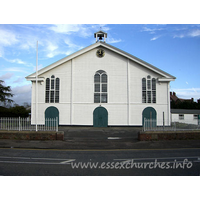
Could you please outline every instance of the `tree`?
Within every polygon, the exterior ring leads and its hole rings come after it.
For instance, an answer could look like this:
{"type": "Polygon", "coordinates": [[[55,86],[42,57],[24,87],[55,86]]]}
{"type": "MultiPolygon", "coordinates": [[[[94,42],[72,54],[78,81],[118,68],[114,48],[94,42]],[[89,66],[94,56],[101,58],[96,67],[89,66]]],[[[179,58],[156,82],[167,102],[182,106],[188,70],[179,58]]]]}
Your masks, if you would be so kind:
{"type": "Polygon", "coordinates": [[[27,102],[24,102],[23,105],[26,109],[32,106],[31,105],[31,104],[27,102]]]}
{"type": "Polygon", "coordinates": [[[4,103],[4,105],[7,103],[11,103],[14,101],[9,98],[14,96],[13,95],[13,93],[12,95],[10,86],[5,86],[3,85],[4,81],[0,80],[0,102],[4,103]]]}
{"type": "Polygon", "coordinates": [[[28,109],[27,111],[25,107],[17,105],[15,105],[15,106],[10,108],[9,110],[12,115],[12,117],[20,117],[18,116],[23,117],[28,117],[29,116],[29,112],[28,109]]]}

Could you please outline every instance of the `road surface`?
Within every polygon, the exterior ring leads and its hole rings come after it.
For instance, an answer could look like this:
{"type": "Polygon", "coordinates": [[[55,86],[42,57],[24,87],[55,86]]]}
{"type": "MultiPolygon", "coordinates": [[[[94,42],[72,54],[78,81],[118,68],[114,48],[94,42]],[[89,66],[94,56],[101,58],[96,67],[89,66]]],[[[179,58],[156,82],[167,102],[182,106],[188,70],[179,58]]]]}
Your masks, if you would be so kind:
{"type": "Polygon", "coordinates": [[[1,149],[0,151],[0,175],[3,176],[66,176],[102,176],[100,175],[109,176],[115,175],[116,176],[133,176],[146,175],[148,176],[163,175],[200,176],[200,148],[192,149],[186,149],[140,150],[87,150],[48,150],[14,149],[1,149]]]}

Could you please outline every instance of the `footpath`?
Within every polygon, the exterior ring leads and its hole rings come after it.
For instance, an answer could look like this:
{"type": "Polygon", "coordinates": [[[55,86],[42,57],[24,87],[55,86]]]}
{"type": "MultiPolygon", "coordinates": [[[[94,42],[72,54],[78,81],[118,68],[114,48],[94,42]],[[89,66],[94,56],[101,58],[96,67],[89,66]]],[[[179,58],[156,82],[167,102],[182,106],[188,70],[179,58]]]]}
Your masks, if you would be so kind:
{"type": "Polygon", "coordinates": [[[139,149],[174,149],[195,148],[200,148],[200,141],[194,140],[182,141],[184,140],[176,141],[143,141],[121,140],[92,140],[94,141],[88,140],[80,141],[80,140],[58,141],[46,141],[38,140],[40,141],[34,140],[13,140],[4,139],[0,140],[0,148],[11,148],[32,149],[47,149],[80,150],[108,150],[139,149]]]}
{"type": "Polygon", "coordinates": [[[142,149],[173,149],[196,148],[200,148],[200,140],[179,140],[157,141],[138,141],[138,132],[142,129],[140,128],[123,127],[105,128],[81,127],[59,127],[59,131],[64,131],[64,141],[54,140],[20,140],[0,139],[0,148],[8,148],[31,149],[49,149],[72,150],[109,150],[142,149]]]}

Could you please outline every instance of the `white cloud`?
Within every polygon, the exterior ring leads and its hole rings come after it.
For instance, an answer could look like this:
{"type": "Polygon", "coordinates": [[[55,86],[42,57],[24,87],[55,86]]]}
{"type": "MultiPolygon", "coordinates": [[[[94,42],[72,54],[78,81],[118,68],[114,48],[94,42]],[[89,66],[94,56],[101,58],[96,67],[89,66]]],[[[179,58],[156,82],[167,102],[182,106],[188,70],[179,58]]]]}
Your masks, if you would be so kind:
{"type": "Polygon", "coordinates": [[[147,26],[143,27],[142,28],[141,32],[147,32],[152,35],[157,34],[159,34],[156,32],[159,32],[160,35],[159,36],[155,36],[150,39],[150,41],[154,41],[161,37],[162,35],[161,36],[160,31],[166,31],[166,28],[161,27],[161,29],[159,25],[154,25],[153,28],[145,27],[147,26]]]}
{"type": "Polygon", "coordinates": [[[175,38],[183,38],[187,36],[184,34],[176,34],[172,37],[175,38]]]}
{"type": "Polygon", "coordinates": [[[200,30],[194,30],[192,31],[188,34],[190,37],[195,37],[200,36],[200,30]]]}
{"type": "Polygon", "coordinates": [[[3,58],[7,61],[13,63],[22,64],[26,64],[26,62],[25,62],[20,59],[9,59],[3,58]]]}
{"type": "Polygon", "coordinates": [[[57,33],[67,34],[69,35],[73,33],[74,34],[76,33],[78,36],[83,37],[89,37],[93,35],[96,32],[100,30],[100,26],[102,30],[103,31],[107,31],[111,29],[106,25],[104,24],[97,25],[83,24],[56,24],[48,28],[51,30],[52,30],[57,33]]]}
{"type": "Polygon", "coordinates": [[[156,32],[157,31],[161,31],[166,29],[162,28],[154,28],[142,27],[144,28],[140,31],[150,32],[152,34],[156,32]]]}
{"type": "Polygon", "coordinates": [[[18,40],[15,35],[15,34],[7,30],[1,29],[0,30],[0,44],[3,46],[9,46],[13,44],[15,44],[19,41],[18,40]]]}
{"type": "Polygon", "coordinates": [[[47,55],[45,55],[49,58],[51,58],[59,54],[60,52],[56,49],[58,49],[58,46],[57,45],[52,43],[48,41],[47,43],[46,52],[47,50],[47,55]]]}
{"type": "Polygon", "coordinates": [[[200,98],[200,88],[188,88],[184,89],[184,88],[182,89],[172,88],[171,91],[175,91],[177,95],[179,98],[188,99],[194,98],[195,101],[200,98]]]}
{"type": "Polygon", "coordinates": [[[4,53],[4,51],[2,47],[0,45],[0,57],[3,57],[4,53]]]}
{"type": "Polygon", "coordinates": [[[49,29],[54,31],[58,33],[70,34],[74,32],[78,32],[80,29],[80,25],[74,24],[56,24],[51,27],[49,29]]]}
{"type": "Polygon", "coordinates": [[[50,42],[48,42],[47,50],[50,51],[54,51],[59,48],[58,47],[58,46],[50,42]]]}
{"type": "Polygon", "coordinates": [[[47,52],[46,56],[49,58],[52,58],[56,56],[61,54],[65,55],[69,55],[83,48],[83,46],[78,45],[73,42],[72,41],[71,39],[67,37],[68,38],[64,38],[64,42],[66,45],[64,48],[60,47],[59,48],[57,44],[53,44],[49,42],[48,43],[47,41],[48,45],[45,51],[47,52]]]}
{"type": "Polygon", "coordinates": [[[83,46],[78,45],[74,43],[68,38],[67,37],[64,41],[67,46],[73,51],[74,50],[79,50],[83,48],[83,46]]]}
{"type": "Polygon", "coordinates": [[[19,86],[12,88],[10,89],[12,89],[12,93],[14,94],[13,98],[12,98],[15,102],[16,103],[20,105],[21,105],[25,102],[31,102],[31,84],[27,85],[19,86]]]}
{"type": "Polygon", "coordinates": [[[10,68],[6,68],[2,71],[7,71],[16,72],[20,72],[27,73],[26,69],[25,71],[24,68],[16,67],[8,67],[10,68]]]}
{"type": "Polygon", "coordinates": [[[14,83],[21,83],[26,79],[23,77],[19,77],[14,81],[12,82],[14,83]]]}
{"type": "Polygon", "coordinates": [[[123,41],[120,39],[115,39],[111,37],[108,37],[107,42],[110,43],[117,43],[123,41]]]}
{"type": "Polygon", "coordinates": [[[174,37],[172,38],[178,38],[193,37],[199,37],[200,35],[200,30],[198,29],[194,29],[196,30],[182,31],[184,32],[174,34],[174,37]]]}
{"type": "Polygon", "coordinates": [[[14,76],[14,73],[11,73],[9,72],[5,74],[1,76],[0,75],[0,80],[4,80],[9,79],[14,76]]]}
{"type": "Polygon", "coordinates": [[[36,40],[37,42],[36,38],[29,36],[30,37],[25,36],[23,39],[23,41],[21,41],[21,45],[19,47],[23,50],[29,50],[30,48],[35,49],[36,49],[36,40]]]}
{"type": "Polygon", "coordinates": [[[160,36],[156,36],[152,38],[151,37],[151,41],[157,40],[160,36]]]}
{"type": "Polygon", "coordinates": [[[60,53],[58,52],[51,52],[46,55],[48,58],[52,58],[60,53]]]}
{"type": "Polygon", "coordinates": [[[200,32],[199,25],[194,25],[178,24],[176,25],[170,24],[166,25],[164,26],[166,27],[160,27],[160,25],[146,25],[143,27],[142,27],[140,31],[142,32],[146,32],[154,35],[151,39],[151,41],[156,40],[162,36],[167,36],[175,38],[195,37],[199,37],[200,36],[200,32]],[[157,35],[161,35],[159,37],[155,36],[157,35]]]}

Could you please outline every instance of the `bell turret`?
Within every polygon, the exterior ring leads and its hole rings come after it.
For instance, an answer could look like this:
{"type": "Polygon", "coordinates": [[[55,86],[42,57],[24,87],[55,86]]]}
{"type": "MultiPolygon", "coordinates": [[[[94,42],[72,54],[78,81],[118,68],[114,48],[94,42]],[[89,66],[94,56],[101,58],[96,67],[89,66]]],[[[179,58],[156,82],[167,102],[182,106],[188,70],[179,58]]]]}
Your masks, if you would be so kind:
{"type": "Polygon", "coordinates": [[[96,38],[96,42],[100,41],[104,39],[104,43],[105,42],[105,38],[107,38],[107,33],[106,33],[102,31],[97,31],[99,32],[94,33],[94,37],[96,38]]]}

